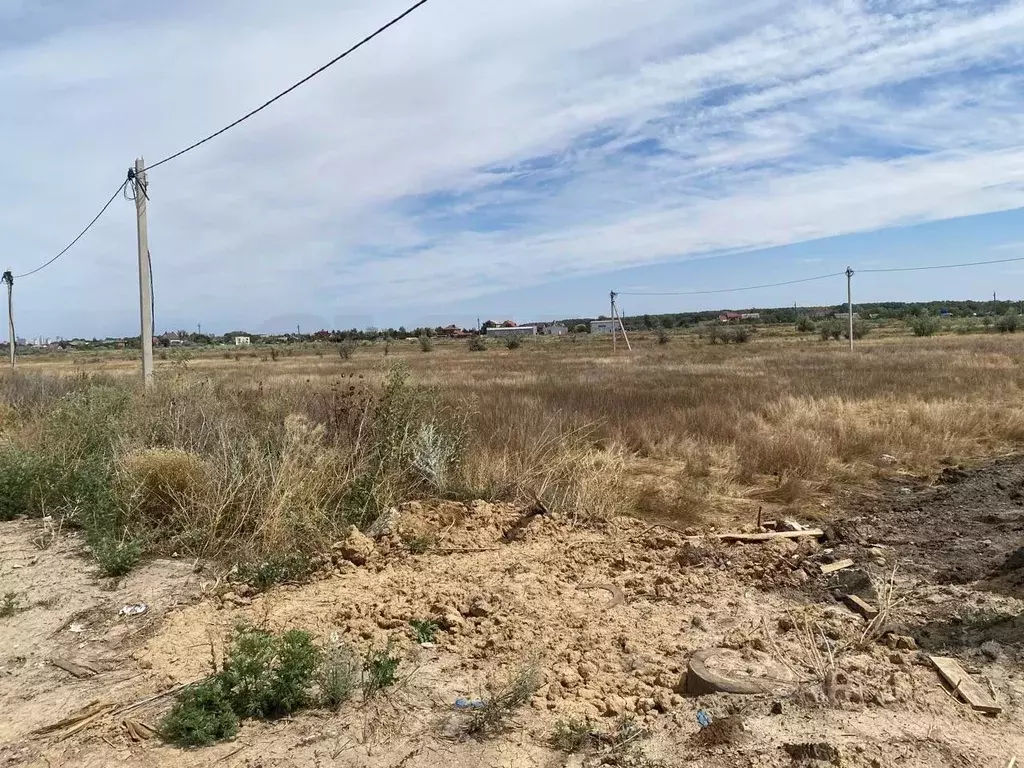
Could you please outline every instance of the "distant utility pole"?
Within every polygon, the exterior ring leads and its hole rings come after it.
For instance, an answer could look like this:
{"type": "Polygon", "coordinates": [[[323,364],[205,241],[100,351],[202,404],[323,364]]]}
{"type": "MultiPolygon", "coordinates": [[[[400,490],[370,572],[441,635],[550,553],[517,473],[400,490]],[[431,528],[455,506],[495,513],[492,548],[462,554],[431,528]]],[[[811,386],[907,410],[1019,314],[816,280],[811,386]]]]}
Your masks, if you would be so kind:
{"type": "Polygon", "coordinates": [[[616,293],[612,290],[610,293],[610,316],[612,323],[611,327],[613,346],[613,354],[617,348],[615,320],[615,303],[616,293]]]}
{"type": "Polygon", "coordinates": [[[142,364],[144,383],[147,388],[153,384],[153,313],[152,280],[148,238],[147,214],[148,188],[144,159],[140,157],[135,162],[133,175],[137,216],[138,255],[139,265],[140,309],[142,364]]]}
{"type": "Polygon", "coordinates": [[[631,350],[631,346],[619,313],[617,308],[616,301],[617,293],[611,290],[610,295],[610,304],[612,328],[613,350],[613,354],[617,348],[616,336],[616,322],[617,322],[628,350],[631,350]]]}
{"type": "Polygon", "coordinates": [[[201,323],[197,323],[197,334],[200,335],[202,334],[201,325],[201,323]]]}
{"type": "Polygon", "coordinates": [[[297,336],[301,336],[301,327],[298,323],[296,327],[297,329],[297,336]]]}
{"type": "Polygon", "coordinates": [[[16,352],[16,343],[13,312],[12,290],[13,288],[13,276],[12,271],[8,270],[2,274],[2,282],[7,284],[8,301],[9,331],[9,341],[10,363],[12,370],[15,368],[16,352]]]}
{"type": "Polygon", "coordinates": [[[852,278],[854,271],[848,266],[845,273],[847,277],[848,289],[848,330],[850,350],[852,352],[854,348],[854,335],[853,331],[854,325],[852,297],[852,278]]]}

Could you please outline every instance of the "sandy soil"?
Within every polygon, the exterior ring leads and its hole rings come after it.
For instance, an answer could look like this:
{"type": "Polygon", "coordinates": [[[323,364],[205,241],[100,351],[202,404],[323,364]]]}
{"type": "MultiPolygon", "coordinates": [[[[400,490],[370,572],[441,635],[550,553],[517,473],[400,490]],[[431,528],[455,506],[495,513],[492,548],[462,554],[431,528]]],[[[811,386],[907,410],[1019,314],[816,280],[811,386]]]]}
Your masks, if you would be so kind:
{"type": "Polygon", "coordinates": [[[1013,755],[1024,760],[1024,682],[1020,545],[1024,463],[1015,459],[973,473],[956,470],[939,486],[898,486],[875,498],[857,501],[824,539],[744,544],[688,541],[684,532],[623,518],[600,529],[578,528],[516,508],[482,503],[404,506],[363,565],[335,557],[312,584],[279,586],[258,595],[179,560],[153,561],[119,582],[96,578],[72,535],[47,536],[39,520],[0,524],[0,592],[17,592],[20,610],[0,622],[0,765],[158,766],[575,766],[588,765],[653,766],[1005,766],[1013,755]],[[277,629],[304,628],[325,639],[335,631],[361,649],[396,637],[403,655],[401,685],[373,704],[351,703],[338,714],[316,710],[275,722],[246,722],[235,740],[205,750],[181,751],[152,740],[132,741],[124,719],[155,725],[171,703],[166,696],[121,714],[117,710],[208,674],[229,629],[242,619],[277,629]],[[487,683],[530,661],[541,665],[544,685],[505,735],[484,742],[455,738],[458,696],[481,697],[487,683]],[[558,719],[583,715],[608,728],[626,713],[650,731],[630,754],[565,755],[549,748],[548,739],[558,719]],[[995,718],[974,712],[943,687],[924,651],[953,655],[1004,707],[995,718]],[[872,600],[897,564],[892,630],[917,642],[863,637],[866,622],[835,598],[852,591],[872,600]],[[689,695],[683,676],[694,651],[721,648],[707,663],[721,673],[763,681],[769,693],[689,695]],[[77,732],[31,733],[97,701],[113,706],[77,732]],[[432,649],[416,645],[408,624],[411,619],[433,619],[444,628],[432,649]],[[427,533],[440,539],[436,549],[412,555],[400,541],[427,533]],[[91,664],[99,673],[80,679],[51,664],[55,658],[91,664]],[[844,556],[856,566],[823,577],[820,566],[844,556]],[[702,731],[696,713],[703,710],[723,725],[702,731]],[[144,615],[119,616],[121,607],[146,602],[144,615]]]}

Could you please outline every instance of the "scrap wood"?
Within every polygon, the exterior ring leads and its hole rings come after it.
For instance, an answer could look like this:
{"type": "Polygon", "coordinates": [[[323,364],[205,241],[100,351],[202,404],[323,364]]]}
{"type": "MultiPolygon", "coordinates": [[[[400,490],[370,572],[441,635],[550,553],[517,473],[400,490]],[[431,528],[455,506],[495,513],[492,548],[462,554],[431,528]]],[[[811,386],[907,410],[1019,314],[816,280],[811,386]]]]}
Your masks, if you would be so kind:
{"type": "Polygon", "coordinates": [[[121,720],[121,725],[127,732],[130,738],[134,741],[140,741],[147,740],[156,735],[156,729],[149,725],[140,721],[129,719],[121,720]]]}
{"type": "Polygon", "coordinates": [[[75,663],[65,659],[57,658],[52,658],[50,661],[53,665],[69,673],[78,678],[86,678],[91,677],[99,673],[99,670],[87,662],[75,663]]]}
{"type": "Polygon", "coordinates": [[[853,560],[849,559],[844,559],[831,564],[825,564],[820,566],[821,574],[826,575],[851,567],[855,564],[853,560]]]}
{"type": "MultiPolygon", "coordinates": [[[[807,537],[823,537],[825,532],[820,529],[806,529],[799,531],[775,531],[760,533],[743,533],[735,532],[710,534],[710,537],[724,541],[756,542],[807,537]]],[[[687,538],[691,540],[698,540],[704,537],[696,536],[687,538]]]]}
{"type": "Polygon", "coordinates": [[[96,700],[69,716],[53,724],[32,731],[30,735],[43,735],[67,728],[71,729],[61,738],[64,738],[85,727],[98,717],[111,711],[115,707],[113,703],[96,700]]]}
{"type": "Polygon", "coordinates": [[[850,608],[861,615],[869,621],[873,620],[880,614],[879,609],[868,603],[856,595],[850,594],[844,595],[844,600],[850,608]]]}
{"type": "Polygon", "coordinates": [[[991,714],[997,714],[1002,711],[1002,707],[996,703],[982,687],[969,676],[956,660],[948,657],[929,656],[929,659],[936,668],[940,675],[960,698],[976,710],[991,714]]]}
{"type": "Polygon", "coordinates": [[[182,683],[167,690],[118,709],[111,714],[117,716],[128,712],[163,698],[173,695],[190,686],[203,682],[208,678],[204,677],[188,682],[182,683]]]}

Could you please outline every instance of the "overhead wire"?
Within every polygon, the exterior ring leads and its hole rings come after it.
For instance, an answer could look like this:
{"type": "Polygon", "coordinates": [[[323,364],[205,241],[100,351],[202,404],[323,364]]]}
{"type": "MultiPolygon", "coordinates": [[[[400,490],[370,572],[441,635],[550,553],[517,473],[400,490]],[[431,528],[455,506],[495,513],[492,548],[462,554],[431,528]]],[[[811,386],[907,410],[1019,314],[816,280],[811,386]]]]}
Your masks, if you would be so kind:
{"type": "Polygon", "coordinates": [[[262,104],[229,124],[200,140],[148,166],[147,170],[151,170],[163,165],[197,148],[246,121],[350,55],[392,27],[399,23],[430,0],[419,0],[415,4],[320,67],[262,104]]]}
{"type": "Polygon", "coordinates": [[[103,215],[119,194],[121,194],[129,182],[126,178],[119,186],[85,228],[67,245],[53,257],[41,265],[32,270],[18,275],[14,275],[14,279],[19,279],[33,275],[49,266],[55,262],[68,252],[97,222],[103,215]]]}
{"type": "Polygon", "coordinates": [[[1013,257],[1011,258],[950,264],[917,266],[913,267],[885,268],[863,269],[857,270],[861,273],[879,273],[904,272],[944,269],[983,265],[998,264],[1024,261],[1024,257],[1013,257]]]}
{"type": "Polygon", "coordinates": [[[732,288],[691,291],[665,292],[635,292],[621,291],[617,294],[627,296],[684,296],[703,295],[736,292],[783,286],[820,280],[841,276],[846,272],[838,272],[806,278],[767,284],[732,288]]]}

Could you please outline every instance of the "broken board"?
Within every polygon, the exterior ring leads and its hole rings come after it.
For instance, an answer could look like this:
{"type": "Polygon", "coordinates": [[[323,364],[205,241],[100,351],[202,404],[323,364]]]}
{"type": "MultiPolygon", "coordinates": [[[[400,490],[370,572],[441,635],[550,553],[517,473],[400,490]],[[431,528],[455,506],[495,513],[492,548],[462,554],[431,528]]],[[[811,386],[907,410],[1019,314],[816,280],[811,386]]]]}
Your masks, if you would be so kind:
{"type": "Polygon", "coordinates": [[[854,561],[850,559],[844,559],[830,564],[820,565],[821,574],[825,575],[851,567],[854,565],[854,561]]]}
{"type": "Polygon", "coordinates": [[[967,703],[975,710],[990,714],[999,714],[1003,708],[995,702],[986,690],[969,676],[955,659],[945,657],[929,656],[930,660],[946,683],[967,703]]]}
{"type": "MultiPolygon", "coordinates": [[[[776,531],[760,533],[728,533],[712,534],[710,538],[714,538],[724,541],[733,541],[754,542],[769,541],[777,539],[789,539],[807,537],[822,537],[825,533],[819,529],[806,529],[799,531],[776,531]]],[[[689,537],[694,539],[698,539],[702,537],[689,537]]]]}
{"type": "Polygon", "coordinates": [[[874,620],[879,614],[879,610],[856,595],[849,594],[844,597],[845,601],[850,608],[861,615],[869,621],[874,620]]]}

